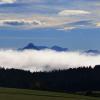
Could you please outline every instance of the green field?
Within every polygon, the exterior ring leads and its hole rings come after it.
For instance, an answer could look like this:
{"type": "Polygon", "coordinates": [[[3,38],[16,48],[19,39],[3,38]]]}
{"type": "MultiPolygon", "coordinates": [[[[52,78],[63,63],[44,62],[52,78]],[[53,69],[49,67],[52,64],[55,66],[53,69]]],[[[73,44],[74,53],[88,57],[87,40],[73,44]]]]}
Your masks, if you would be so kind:
{"type": "Polygon", "coordinates": [[[33,90],[19,89],[4,88],[0,88],[0,100],[100,100],[100,98],[88,97],[86,96],[76,95],[64,93],[49,92],[43,91],[37,91],[33,90]]]}

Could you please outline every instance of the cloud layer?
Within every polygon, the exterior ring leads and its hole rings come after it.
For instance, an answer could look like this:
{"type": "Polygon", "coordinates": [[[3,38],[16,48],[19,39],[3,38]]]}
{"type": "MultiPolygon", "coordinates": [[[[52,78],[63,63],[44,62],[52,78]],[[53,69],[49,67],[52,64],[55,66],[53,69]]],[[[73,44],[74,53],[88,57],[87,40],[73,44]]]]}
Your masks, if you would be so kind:
{"type": "Polygon", "coordinates": [[[81,28],[85,29],[86,28],[99,28],[98,22],[100,22],[99,17],[100,19],[100,1],[98,0],[62,0],[56,0],[58,1],[50,0],[14,0],[0,0],[0,22],[1,24],[2,20],[8,20],[12,22],[3,23],[5,24],[0,25],[0,28],[5,27],[16,28],[16,27],[20,29],[41,28],[54,28],[59,30],[63,30],[67,29],[70,30],[74,29],[72,27],[79,29],[81,28]],[[80,26],[76,27],[76,25],[69,25],[69,23],[76,22],[76,23],[80,21],[84,21],[85,20],[91,20],[92,23],[83,25],[83,27],[80,26]],[[33,21],[35,20],[41,23],[41,26],[39,23],[37,24],[38,23],[33,21]],[[29,23],[30,20],[31,22],[31,24],[27,24],[29,23]],[[23,19],[24,21],[24,22],[22,21],[23,19]],[[13,21],[15,20],[16,22],[13,21]],[[28,23],[27,21],[28,19],[28,23]],[[18,27],[19,26],[21,27],[18,27]]]}
{"type": "Polygon", "coordinates": [[[14,68],[26,70],[35,71],[47,71],[57,69],[55,70],[60,69],[64,69],[73,68],[81,66],[90,66],[90,64],[93,68],[96,64],[100,64],[100,55],[95,55],[95,56],[83,54],[79,52],[58,52],[50,50],[40,50],[42,51],[30,50],[21,51],[13,50],[0,50],[0,64],[2,67],[9,68],[14,68]]]}

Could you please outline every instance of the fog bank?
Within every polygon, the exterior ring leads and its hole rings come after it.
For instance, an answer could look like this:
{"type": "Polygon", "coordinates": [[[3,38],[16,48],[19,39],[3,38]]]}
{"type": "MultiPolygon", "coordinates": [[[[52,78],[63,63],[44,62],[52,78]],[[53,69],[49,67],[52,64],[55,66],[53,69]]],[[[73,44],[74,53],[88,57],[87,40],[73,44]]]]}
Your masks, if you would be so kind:
{"type": "Polygon", "coordinates": [[[100,64],[100,55],[89,55],[83,54],[79,52],[58,52],[51,50],[39,50],[41,51],[35,50],[26,50],[22,51],[14,50],[0,50],[0,66],[6,68],[13,68],[26,70],[35,71],[47,71],[57,69],[62,69],[75,68],[81,66],[89,66],[91,65],[93,67],[98,64],[100,64]]]}

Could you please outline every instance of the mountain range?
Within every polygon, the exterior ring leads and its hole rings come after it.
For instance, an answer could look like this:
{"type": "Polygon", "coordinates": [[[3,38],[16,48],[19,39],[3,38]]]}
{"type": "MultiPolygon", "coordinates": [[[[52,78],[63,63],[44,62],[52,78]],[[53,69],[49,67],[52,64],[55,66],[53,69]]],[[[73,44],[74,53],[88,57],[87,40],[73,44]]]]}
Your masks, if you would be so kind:
{"type": "MultiPolygon", "coordinates": [[[[48,49],[60,52],[65,51],[69,51],[69,49],[67,48],[63,48],[59,46],[55,45],[51,47],[43,46],[37,46],[32,43],[27,44],[25,47],[22,48],[19,48],[19,50],[28,50],[26,49],[30,50],[28,49],[32,50],[31,49],[37,50],[41,50],[48,49]]],[[[84,51],[83,53],[94,55],[100,54],[100,51],[99,50],[95,50],[89,49],[91,50],[84,51]]]]}
{"type": "Polygon", "coordinates": [[[29,49],[40,50],[49,49],[57,51],[61,52],[59,51],[68,51],[68,48],[63,48],[59,46],[55,46],[57,45],[51,47],[43,46],[37,46],[32,43],[30,43],[24,47],[19,49],[20,50],[25,50],[29,49]]]}

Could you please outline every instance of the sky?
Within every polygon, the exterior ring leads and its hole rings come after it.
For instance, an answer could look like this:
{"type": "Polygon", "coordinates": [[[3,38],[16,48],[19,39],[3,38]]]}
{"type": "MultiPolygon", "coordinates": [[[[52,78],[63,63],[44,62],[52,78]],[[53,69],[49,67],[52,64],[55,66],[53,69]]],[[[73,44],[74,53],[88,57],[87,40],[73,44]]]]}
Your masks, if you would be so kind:
{"type": "Polygon", "coordinates": [[[100,40],[100,0],[0,0],[0,48],[19,48],[24,46],[28,43],[32,42],[37,45],[43,45],[50,46],[57,45],[62,47],[66,47],[72,50],[81,50],[92,49],[96,49],[100,50],[100,44],[99,46],[100,40]]]}

